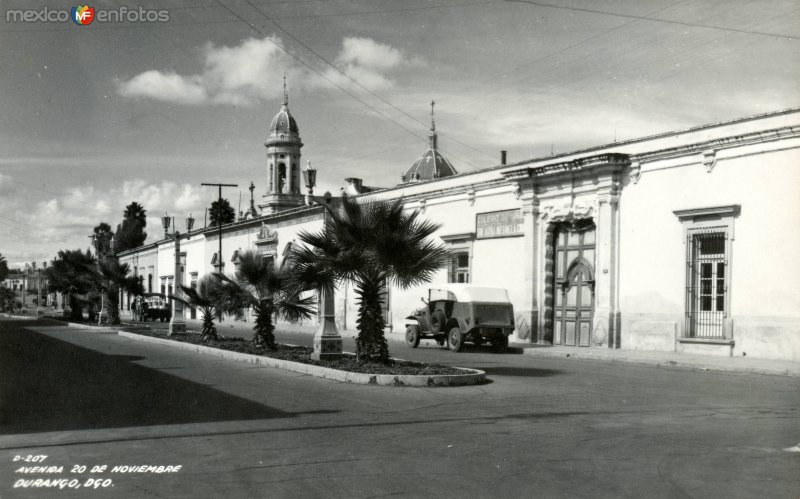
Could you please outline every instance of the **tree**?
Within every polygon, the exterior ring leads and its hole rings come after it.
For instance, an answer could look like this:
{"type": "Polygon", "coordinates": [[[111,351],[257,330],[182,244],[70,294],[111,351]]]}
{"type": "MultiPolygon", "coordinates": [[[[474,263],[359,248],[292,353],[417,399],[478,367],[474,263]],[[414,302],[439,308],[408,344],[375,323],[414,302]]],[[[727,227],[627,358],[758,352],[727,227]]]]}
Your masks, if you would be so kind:
{"type": "Polygon", "coordinates": [[[6,279],[7,276],[9,272],[9,270],[6,258],[0,254],[0,282],[6,279]]]}
{"type": "Polygon", "coordinates": [[[427,239],[438,229],[439,225],[419,219],[419,211],[405,212],[401,198],[393,202],[375,202],[362,204],[344,197],[340,211],[326,206],[328,216],[322,231],[318,233],[300,232],[299,237],[307,246],[293,249],[294,277],[303,288],[325,289],[331,292],[337,283],[345,280],[353,283],[358,297],[358,335],[356,343],[356,353],[360,362],[389,362],[388,347],[384,333],[385,322],[381,311],[387,285],[394,285],[404,289],[430,281],[435,271],[445,265],[448,254],[445,248],[427,239]]]}
{"type": "Polygon", "coordinates": [[[253,340],[256,345],[276,349],[274,334],[273,315],[290,320],[309,318],[314,314],[314,297],[300,298],[293,281],[285,270],[277,268],[272,259],[265,258],[253,251],[246,251],[239,254],[240,262],[237,270],[233,278],[217,273],[213,274],[220,280],[217,304],[219,310],[234,313],[245,307],[251,307],[255,314],[254,335],[253,340]]]}
{"type": "Polygon", "coordinates": [[[123,251],[141,246],[147,238],[147,233],[143,230],[146,226],[146,212],[140,204],[134,201],[127,206],[124,211],[122,223],[117,225],[117,230],[114,236],[114,252],[118,253],[123,251]]]}
{"type": "Polygon", "coordinates": [[[14,291],[6,287],[0,286],[0,311],[5,312],[14,312],[15,307],[16,303],[16,295],[14,291]]]}
{"type": "Polygon", "coordinates": [[[214,317],[217,313],[217,303],[219,300],[219,292],[220,282],[218,278],[213,275],[207,275],[200,279],[196,287],[180,286],[185,296],[185,299],[181,298],[174,294],[172,298],[180,301],[192,308],[199,308],[201,312],[202,328],[202,341],[217,340],[218,338],[216,328],[214,324],[214,317]]]}
{"type": "Polygon", "coordinates": [[[138,221],[142,227],[146,227],[146,211],[139,203],[134,201],[129,204],[125,209],[123,215],[123,220],[138,221]]]}
{"type": "Polygon", "coordinates": [[[88,249],[85,253],[80,250],[60,250],[48,268],[47,273],[50,291],[60,292],[66,294],[70,310],[69,319],[78,321],[82,320],[82,311],[83,305],[91,302],[90,292],[95,287],[96,279],[96,260],[88,249]]]}
{"type": "Polygon", "coordinates": [[[234,209],[230,205],[227,199],[223,198],[221,200],[217,200],[211,203],[211,206],[209,212],[210,226],[218,226],[220,219],[223,225],[234,222],[236,214],[234,209]]]}
{"type": "Polygon", "coordinates": [[[100,261],[99,267],[99,271],[96,275],[95,285],[102,291],[105,290],[107,293],[109,324],[116,325],[120,324],[119,307],[119,291],[123,290],[131,295],[137,296],[143,293],[143,286],[140,280],[134,275],[129,275],[130,269],[128,263],[120,263],[118,259],[114,257],[109,257],[100,261]]]}

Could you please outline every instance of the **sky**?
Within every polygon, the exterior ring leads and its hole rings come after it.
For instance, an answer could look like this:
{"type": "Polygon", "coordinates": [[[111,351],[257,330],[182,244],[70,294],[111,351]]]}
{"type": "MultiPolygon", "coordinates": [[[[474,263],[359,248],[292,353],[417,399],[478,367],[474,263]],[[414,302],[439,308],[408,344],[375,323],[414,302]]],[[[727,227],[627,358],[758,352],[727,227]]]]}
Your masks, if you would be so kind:
{"type": "Polygon", "coordinates": [[[9,17],[9,10],[66,11],[77,5],[64,2],[0,1],[0,251],[11,267],[53,259],[59,249],[88,248],[93,227],[103,221],[116,228],[126,205],[137,200],[148,212],[148,243],[163,236],[159,218],[166,212],[180,221],[191,212],[202,228],[205,209],[216,197],[217,189],[200,186],[203,181],[239,184],[223,192],[235,208],[249,206],[249,183],[255,182],[256,204],[267,189],[265,142],[271,120],[281,107],[285,75],[290,107],[303,139],[302,160],[318,170],[317,193],[338,192],[346,177],[361,177],[368,186],[392,186],[425,150],[433,100],[440,148],[460,173],[498,166],[502,149],[512,162],[799,106],[800,6],[796,1],[528,0],[161,0],[136,4],[167,20],[161,22],[101,21],[99,12],[119,15],[121,2],[92,2],[96,20],[82,27],[70,21],[24,22],[9,17]]]}

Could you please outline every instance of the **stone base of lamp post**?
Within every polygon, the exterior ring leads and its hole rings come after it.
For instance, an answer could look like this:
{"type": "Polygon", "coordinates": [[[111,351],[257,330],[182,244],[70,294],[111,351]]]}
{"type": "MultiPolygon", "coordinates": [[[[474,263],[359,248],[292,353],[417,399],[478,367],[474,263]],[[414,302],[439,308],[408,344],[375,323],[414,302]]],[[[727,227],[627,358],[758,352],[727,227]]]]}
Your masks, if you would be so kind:
{"type": "Polygon", "coordinates": [[[315,360],[332,360],[340,358],[344,356],[342,352],[342,340],[335,322],[333,293],[322,292],[321,308],[320,312],[321,322],[319,327],[315,333],[313,340],[314,350],[310,357],[315,360]]]}
{"type": "Polygon", "coordinates": [[[323,323],[314,335],[313,342],[313,346],[314,350],[310,357],[315,360],[332,360],[344,357],[345,354],[342,353],[342,338],[335,329],[334,324],[334,334],[325,331],[325,326],[326,320],[323,320],[323,323]]]}
{"type": "Polygon", "coordinates": [[[169,324],[169,335],[176,333],[182,333],[186,332],[186,325],[185,321],[175,321],[173,317],[169,324]]]}
{"type": "Polygon", "coordinates": [[[101,300],[101,310],[99,311],[98,318],[98,325],[108,324],[109,320],[108,319],[108,314],[106,305],[105,301],[102,297],[101,300]]]}

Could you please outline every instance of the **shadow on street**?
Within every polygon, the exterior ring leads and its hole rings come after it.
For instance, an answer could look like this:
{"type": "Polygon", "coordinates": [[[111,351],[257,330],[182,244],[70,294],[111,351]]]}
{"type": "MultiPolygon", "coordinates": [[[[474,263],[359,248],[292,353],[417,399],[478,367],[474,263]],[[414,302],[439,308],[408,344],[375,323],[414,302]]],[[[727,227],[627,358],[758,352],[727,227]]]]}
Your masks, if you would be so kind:
{"type": "Polygon", "coordinates": [[[294,415],[153,369],[133,364],[142,357],[103,354],[23,329],[35,324],[31,322],[21,323],[4,322],[0,335],[0,434],[7,434],[210,422],[290,417],[294,415]]]}

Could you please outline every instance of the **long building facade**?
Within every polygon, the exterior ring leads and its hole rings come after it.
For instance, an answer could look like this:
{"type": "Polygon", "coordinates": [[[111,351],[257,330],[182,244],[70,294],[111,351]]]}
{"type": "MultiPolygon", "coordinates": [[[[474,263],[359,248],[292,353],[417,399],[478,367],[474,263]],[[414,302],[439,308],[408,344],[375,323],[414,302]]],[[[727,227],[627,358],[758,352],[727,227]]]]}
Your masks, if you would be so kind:
{"type": "MultiPolygon", "coordinates": [[[[370,190],[351,178],[346,191],[362,202],[402,198],[405,207],[442,226],[434,237],[449,249],[453,258],[429,286],[455,281],[506,288],[515,308],[517,326],[512,340],[578,348],[611,348],[674,351],[800,361],[800,234],[794,229],[800,209],[800,109],[793,109],[509,164],[490,165],[482,171],[458,174],[438,150],[433,122],[429,148],[396,187],[370,190]],[[429,168],[418,162],[433,161],[429,168]]],[[[299,129],[285,102],[272,124],[268,141],[267,189],[259,214],[222,227],[223,254],[218,256],[218,228],[193,230],[181,241],[182,283],[188,286],[223,263],[225,272],[234,272],[238,253],[249,248],[281,262],[301,232],[322,229],[325,198],[303,205],[298,191],[300,155],[299,129]],[[281,143],[287,150],[275,148],[282,126],[287,127],[281,143]]],[[[142,277],[147,291],[170,293],[174,288],[175,248],[171,237],[119,255],[142,277]]],[[[427,286],[404,290],[388,288],[385,314],[391,332],[403,333],[407,317],[427,294],[427,286]]],[[[342,330],[356,330],[355,294],[345,282],[336,292],[336,322],[342,330]]]]}

